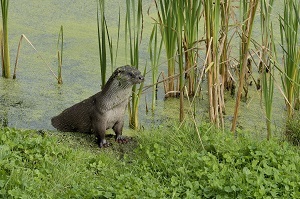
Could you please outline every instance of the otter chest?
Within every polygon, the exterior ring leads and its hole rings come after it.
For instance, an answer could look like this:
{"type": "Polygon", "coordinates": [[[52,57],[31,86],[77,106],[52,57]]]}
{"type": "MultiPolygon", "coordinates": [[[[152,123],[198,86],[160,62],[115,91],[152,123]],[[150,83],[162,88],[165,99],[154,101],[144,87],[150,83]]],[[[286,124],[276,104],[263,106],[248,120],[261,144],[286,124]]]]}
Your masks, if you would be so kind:
{"type": "Polygon", "coordinates": [[[128,103],[127,100],[126,101],[114,107],[106,112],[105,115],[107,119],[106,122],[106,129],[108,129],[112,128],[115,124],[115,123],[119,122],[123,122],[126,108],[128,103]]]}

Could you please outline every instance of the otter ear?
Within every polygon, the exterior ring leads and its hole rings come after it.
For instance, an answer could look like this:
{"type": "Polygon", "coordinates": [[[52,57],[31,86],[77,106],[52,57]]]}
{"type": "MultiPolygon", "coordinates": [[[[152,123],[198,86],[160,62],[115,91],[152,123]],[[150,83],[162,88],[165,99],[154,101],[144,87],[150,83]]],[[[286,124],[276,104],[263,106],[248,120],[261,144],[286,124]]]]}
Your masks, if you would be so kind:
{"type": "Polygon", "coordinates": [[[125,71],[126,70],[122,67],[120,67],[116,69],[116,73],[119,75],[121,73],[125,71]]]}

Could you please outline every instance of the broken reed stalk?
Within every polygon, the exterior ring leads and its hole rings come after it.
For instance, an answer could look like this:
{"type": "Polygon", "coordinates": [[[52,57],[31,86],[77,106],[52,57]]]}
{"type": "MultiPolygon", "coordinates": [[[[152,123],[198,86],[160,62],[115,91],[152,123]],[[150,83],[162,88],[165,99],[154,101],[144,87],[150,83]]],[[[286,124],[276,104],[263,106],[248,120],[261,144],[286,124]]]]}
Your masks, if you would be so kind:
{"type": "Polygon", "coordinates": [[[276,49],[274,43],[273,33],[272,26],[270,18],[272,11],[274,0],[261,0],[260,9],[261,22],[262,42],[261,59],[262,69],[261,67],[262,91],[265,108],[266,117],[267,135],[267,140],[271,139],[271,124],[272,108],[274,88],[274,79],[272,73],[274,76],[274,67],[272,61],[271,63],[271,58],[276,60],[276,49]]]}
{"type": "Polygon", "coordinates": [[[252,0],[248,1],[244,0],[241,1],[240,2],[240,15],[242,20],[241,23],[242,28],[241,26],[242,31],[241,36],[240,60],[239,69],[240,69],[239,80],[239,84],[238,89],[235,106],[233,118],[231,131],[235,134],[236,127],[239,108],[242,93],[244,84],[244,79],[246,72],[247,66],[249,45],[251,40],[252,29],[256,11],[259,0],[252,0]]]}
{"type": "MultiPolygon", "coordinates": [[[[143,21],[142,4],[142,0],[126,0],[126,7],[125,34],[125,38],[126,50],[127,52],[127,46],[129,42],[130,64],[138,69],[139,69],[139,46],[141,41],[143,28],[143,21]]],[[[128,106],[129,114],[129,124],[130,128],[137,129],[139,128],[138,117],[138,107],[141,94],[142,92],[143,82],[138,89],[135,84],[132,89],[132,96],[128,106]]],[[[145,67],[144,74],[147,72],[145,67]]]]}
{"type": "Polygon", "coordinates": [[[283,51],[284,72],[282,78],[283,89],[286,97],[286,103],[288,119],[291,119],[293,116],[294,108],[299,100],[299,71],[300,55],[299,38],[298,33],[300,20],[299,22],[300,3],[295,1],[289,0],[284,0],[284,10],[283,17],[281,14],[279,17],[280,24],[281,44],[283,51]]]}
{"type": "Polygon", "coordinates": [[[20,51],[21,45],[23,39],[23,37],[35,51],[38,55],[38,56],[45,64],[51,72],[52,74],[56,79],[58,82],[58,78],[57,76],[53,71],[50,66],[43,58],[41,55],[30,41],[24,34],[22,34],[19,41],[17,53],[16,57],[14,70],[13,79],[16,79],[16,75],[17,67],[20,51]]]}
{"type": "Polygon", "coordinates": [[[62,84],[63,83],[62,80],[62,67],[63,51],[63,44],[64,40],[63,31],[63,26],[61,25],[60,31],[58,37],[57,47],[58,61],[58,84],[62,84]],[[60,50],[59,48],[60,46],[60,50]]]}
{"type": "Polygon", "coordinates": [[[2,76],[6,78],[9,78],[10,76],[10,56],[9,52],[8,35],[8,12],[9,0],[1,0],[2,21],[3,33],[3,35],[1,39],[1,52],[3,56],[2,57],[2,76]]]}

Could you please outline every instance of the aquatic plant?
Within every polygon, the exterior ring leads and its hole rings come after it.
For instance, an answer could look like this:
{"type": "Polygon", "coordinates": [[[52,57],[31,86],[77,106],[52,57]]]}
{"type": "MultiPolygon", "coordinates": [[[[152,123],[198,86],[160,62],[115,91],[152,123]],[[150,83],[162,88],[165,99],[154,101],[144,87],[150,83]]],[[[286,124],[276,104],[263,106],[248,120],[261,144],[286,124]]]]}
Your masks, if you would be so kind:
{"type": "MultiPolygon", "coordinates": [[[[130,64],[138,69],[139,69],[139,46],[142,38],[143,26],[142,28],[143,21],[142,4],[142,0],[126,0],[126,6],[125,29],[125,34],[126,52],[128,48],[129,54],[130,64]]],[[[138,116],[138,107],[141,94],[142,90],[144,84],[142,83],[138,89],[136,85],[133,86],[132,91],[132,96],[128,106],[129,110],[129,126],[134,129],[139,129],[138,116]]],[[[144,76],[146,72],[146,65],[144,71],[144,76]]]]}
{"type": "Polygon", "coordinates": [[[62,84],[62,67],[63,51],[63,44],[64,40],[63,31],[63,26],[61,26],[60,31],[58,37],[57,47],[58,61],[58,74],[57,76],[58,80],[58,84],[62,84]],[[58,48],[60,47],[60,49],[58,48]],[[60,43],[60,46],[59,45],[60,43]]]}
{"type": "Polygon", "coordinates": [[[241,98],[242,93],[244,85],[244,79],[246,72],[247,69],[248,55],[249,46],[251,41],[251,38],[253,23],[255,17],[256,11],[258,4],[259,0],[251,0],[249,1],[243,0],[241,1],[240,2],[240,6],[241,28],[241,37],[239,65],[239,84],[237,93],[235,106],[232,124],[231,130],[234,134],[235,133],[237,121],[238,114],[241,98]]]}
{"type": "Polygon", "coordinates": [[[2,63],[2,76],[6,78],[9,78],[10,76],[10,57],[8,39],[8,12],[9,0],[1,0],[1,2],[2,20],[3,34],[1,38],[1,45],[2,63]]]}
{"type": "Polygon", "coordinates": [[[300,7],[300,3],[292,0],[284,0],[284,10],[283,15],[279,16],[280,27],[281,41],[281,45],[283,52],[284,72],[282,76],[282,83],[284,92],[286,96],[285,100],[286,100],[287,113],[289,120],[293,115],[295,106],[299,101],[299,71],[300,55],[299,38],[298,34],[299,30],[299,24],[300,22],[299,17],[300,7]]]}

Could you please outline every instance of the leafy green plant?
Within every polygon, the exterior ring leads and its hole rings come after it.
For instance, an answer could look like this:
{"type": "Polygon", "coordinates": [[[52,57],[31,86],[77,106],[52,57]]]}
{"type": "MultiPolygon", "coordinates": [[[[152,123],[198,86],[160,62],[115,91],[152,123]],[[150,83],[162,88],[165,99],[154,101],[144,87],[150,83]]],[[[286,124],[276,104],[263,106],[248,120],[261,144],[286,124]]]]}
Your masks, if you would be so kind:
{"type": "Polygon", "coordinates": [[[1,2],[2,20],[3,33],[1,39],[1,46],[2,61],[2,76],[6,78],[9,78],[10,76],[10,56],[9,52],[8,35],[8,12],[9,0],[1,0],[1,2]]]}
{"type": "MultiPolygon", "coordinates": [[[[215,128],[211,124],[203,123],[198,127],[203,140],[204,150],[200,144],[199,139],[195,139],[196,133],[192,124],[184,123],[179,129],[176,125],[164,123],[168,126],[155,127],[150,130],[139,134],[135,140],[137,144],[135,149],[127,153],[116,151],[112,148],[98,150],[96,143],[92,144],[80,135],[45,132],[28,131],[5,128],[0,128],[0,198],[133,198],[252,198],[299,198],[300,178],[297,172],[300,168],[300,151],[286,142],[279,142],[273,139],[269,141],[260,141],[243,132],[235,137],[228,132],[221,132],[215,128]]],[[[125,149],[128,145],[120,145],[125,149]]]]}

